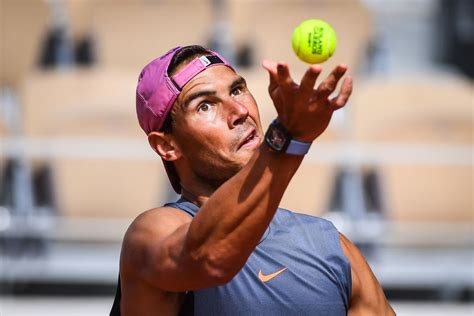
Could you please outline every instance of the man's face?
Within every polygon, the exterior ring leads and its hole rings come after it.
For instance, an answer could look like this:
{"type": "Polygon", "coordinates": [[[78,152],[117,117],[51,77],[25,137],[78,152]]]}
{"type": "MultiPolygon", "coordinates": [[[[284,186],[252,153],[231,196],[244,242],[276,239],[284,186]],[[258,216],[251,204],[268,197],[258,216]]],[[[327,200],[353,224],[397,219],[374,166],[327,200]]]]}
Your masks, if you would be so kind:
{"type": "Polygon", "coordinates": [[[175,105],[173,121],[173,135],[182,152],[182,157],[199,178],[219,184],[225,181],[241,169],[249,160],[253,153],[259,146],[263,138],[259,114],[255,100],[247,88],[245,80],[228,67],[219,65],[208,68],[199,74],[186,84],[175,105]]]}

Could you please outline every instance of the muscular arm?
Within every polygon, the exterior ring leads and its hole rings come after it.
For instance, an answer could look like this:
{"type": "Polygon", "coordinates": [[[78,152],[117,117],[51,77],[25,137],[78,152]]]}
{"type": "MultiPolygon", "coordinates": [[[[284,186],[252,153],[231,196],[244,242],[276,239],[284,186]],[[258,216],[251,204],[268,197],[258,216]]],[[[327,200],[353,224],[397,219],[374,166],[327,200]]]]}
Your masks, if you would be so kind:
{"type": "MultiPolygon", "coordinates": [[[[240,270],[255,247],[272,218],[291,179],[302,161],[302,157],[273,153],[264,143],[244,168],[220,187],[202,206],[197,216],[193,219],[178,218],[177,212],[167,208],[154,210],[138,218],[131,226],[125,237],[121,260],[121,274],[127,273],[136,274],[151,285],[162,290],[175,292],[214,286],[228,282],[240,270]],[[176,219],[166,219],[166,224],[155,224],[170,216],[176,219]]],[[[345,80],[339,96],[330,100],[327,98],[335,89],[338,81],[346,71],[346,66],[340,66],[314,91],[314,84],[321,70],[318,66],[311,67],[304,76],[300,85],[295,84],[290,77],[287,65],[267,63],[264,67],[270,72],[270,85],[269,90],[282,122],[297,139],[312,141],[323,132],[329,123],[333,111],[343,106],[346,102],[352,88],[350,80],[345,80]]]]}
{"type": "Polygon", "coordinates": [[[340,234],[340,240],[342,248],[351,265],[352,283],[352,296],[350,300],[350,305],[348,315],[351,316],[368,316],[372,315],[374,316],[395,315],[395,313],[389,304],[380,285],[365,259],[356,246],[351,243],[344,235],[340,234]]]}
{"type": "Polygon", "coordinates": [[[141,273],[144,279],[162,289],[169,291],[182,291],[221,284],[229,281],[242,267],[268,225],[291,178],[303,158],[292,156],[280,157],[263,145],[260,149],[243,169],[218,189],[201,208],[195,218],[185,223],[168,218],[176,216],[173,210],[159,209],[151,212],[158,213],[146,215],[133,224],[126,239],[136,239],[136,243],[129,244],[131,249],[144,247],[143,258],[141,273]],[[146,227],[163,220],[167,221],[155,229],[146,227]]]}

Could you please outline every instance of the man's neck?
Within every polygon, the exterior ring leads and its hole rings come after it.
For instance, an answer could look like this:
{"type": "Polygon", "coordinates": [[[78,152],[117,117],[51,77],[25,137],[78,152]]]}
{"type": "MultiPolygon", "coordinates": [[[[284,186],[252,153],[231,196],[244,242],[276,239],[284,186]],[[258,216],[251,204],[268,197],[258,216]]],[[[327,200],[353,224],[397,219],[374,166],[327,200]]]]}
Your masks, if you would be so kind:
{"type": "Polygon", "coordinates": [[[198,175],[191,170],[187,170],[184,174],[186,174],[186,177],[183,177],[181,172],[180,178],[181,180],[181,194],[183,198],[201,207],[214,192],[225,183],[229,179],[223,180],[225,179],[212,179],[203,177],[198,175]]]}
{"type": "Polygon", "coordinates": [[[194,193],[182,187],[181,192],[181,196],[188,201],[200,207],[207,201],[209,197],[212,193],[206,193],[202,192],[201,194],[194,193]]]}

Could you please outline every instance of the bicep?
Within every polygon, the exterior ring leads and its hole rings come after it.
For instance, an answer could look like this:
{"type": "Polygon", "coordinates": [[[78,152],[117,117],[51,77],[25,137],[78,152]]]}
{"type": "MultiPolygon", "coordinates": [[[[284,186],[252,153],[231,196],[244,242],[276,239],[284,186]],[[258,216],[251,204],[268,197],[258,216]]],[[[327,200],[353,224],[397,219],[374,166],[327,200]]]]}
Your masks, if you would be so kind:
{"type": "Polygon", "coordinates": [[[352,283],[352,295],[348,315],[352,316],[361,315],[396,315],[387,301],[383,290],[367,262],[361,253],[344,235],[340,234],[340,240],[342,248],[351,265],[352,283]]]}

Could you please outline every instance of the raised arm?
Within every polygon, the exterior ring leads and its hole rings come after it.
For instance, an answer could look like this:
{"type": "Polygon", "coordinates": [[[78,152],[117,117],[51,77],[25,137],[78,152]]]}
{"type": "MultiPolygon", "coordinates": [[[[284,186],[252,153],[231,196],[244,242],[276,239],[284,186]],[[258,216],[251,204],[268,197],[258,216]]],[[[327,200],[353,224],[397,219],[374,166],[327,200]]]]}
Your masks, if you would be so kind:
{"type": "MultiPolygon", "coordinates": [[[[248,164],[219,188],[201,207],[197,216],[193,219],[168,208],[157,209],[140,216],[131,226],[126,236],[122,253],[122,270],[137,274],[152,285],[163,290],[176,292],[219,285],[228,282],[240,270],[255,247],[269,224],[292,177],[302,161],[302,157],[276,153],[263,143],[251,158],[248,164]],[[164,220],[164,224],[155,224],[164,220]]],[[[315,82],[321,71],[320,66],[313,66],[308,69],[299,85],[292,81],[287,64],[282,63],[264,62],[263,66],[270,74],[269,92],[274,102],[280,121],[296,139],[309,142],[318,137],[327,127],[334,111],[345,105],[352,89],[352,82],[350,78],[345,79],[338,96],[329,100],[329,95],[335,90],[339,80],[347,70],[346,66],[340,65],[314,90],[315,82]]]]}

